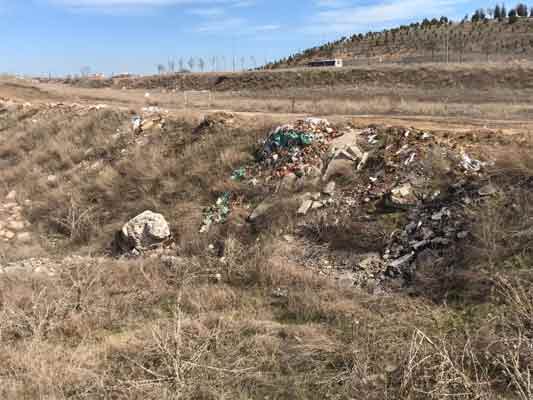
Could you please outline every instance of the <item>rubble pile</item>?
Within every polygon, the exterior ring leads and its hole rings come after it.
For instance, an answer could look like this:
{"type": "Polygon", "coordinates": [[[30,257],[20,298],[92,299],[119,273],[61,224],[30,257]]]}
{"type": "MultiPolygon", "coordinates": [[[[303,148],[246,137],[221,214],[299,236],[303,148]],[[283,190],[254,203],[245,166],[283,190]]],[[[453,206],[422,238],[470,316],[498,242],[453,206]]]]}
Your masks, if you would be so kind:
{"type": "Polygon", "coordinates": [[[397,215],[394,230],[379,253],[351,255],[316,244],[310,244],[300,261],[340,280],[345,284],[348,280],[353,285],[364,286],[371,282],[379,284],[390,278],[400,278],[404,283],[412,279],[419,254],[436,260],[447,254],[455,254],[457,249],[470,235],[468,231],[469,221],[465,211],[465,207],[497,193],[497,188],[483,183],[483,172],[487,164],[477,160],[460,149],[437,141],[432,135],[415,129],[371,127],[353,134],[354,140],[343,138],[332,145],[324,167],[323,181],[331,183],[328,171],[336,160],[348,161],[357,177],[350,184],[333,193],[328,203],[331,207],[321,208],[312,218],[300,221],[300,234],[305,231],[305,227],[317,223],[335,227],[352,218],[360,218],[370,227],[372,221],[388,215],[397,215]]]}
{"type": "Polygon", "coordinates": [[[320,172],[323,166],[322,157],[328,150],[330,141],[339,135],[338,131],[330,125],[327,120],[315,118],[307,118],[288,125],[279,126],[271,132],[261,146],[258,156],[259,163],[255,171],[255,175],[268,178],[273,177],[281,178],[293,173],[299,177],[310,174],[314,170],[320,172]]]}

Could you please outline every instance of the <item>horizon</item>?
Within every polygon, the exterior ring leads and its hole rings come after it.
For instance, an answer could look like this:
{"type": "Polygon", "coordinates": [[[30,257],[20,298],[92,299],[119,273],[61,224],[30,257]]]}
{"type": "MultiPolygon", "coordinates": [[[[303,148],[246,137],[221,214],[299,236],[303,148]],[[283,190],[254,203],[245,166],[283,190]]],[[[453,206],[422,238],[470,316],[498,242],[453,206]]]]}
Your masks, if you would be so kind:
{"type": "Polygon", "coordinates": [[[172,61],[177,71],[181,58],[187,69],[187,62],[191,57],[205,60],[205,71],[233,71],[233,59],[237,70],[254,68],[301,51],[348,35],[383,30],[429,18],[444,16],[456,21],[474,12],[477,8],[491,6],[486,1],[444,0],[386,0],[382,1],[330,0],[296,1],[290,4],[276,0],[269,2],[261,0],[31,0],[19,3],[11,0],[0,0],[0,15],[3,19],[2,31],[0,72],[15,75],[46,76],[80,75],[82,70],[109,75],[121,73],[142,74],[155,74],[159,64],[166,66],[172,61]]]}

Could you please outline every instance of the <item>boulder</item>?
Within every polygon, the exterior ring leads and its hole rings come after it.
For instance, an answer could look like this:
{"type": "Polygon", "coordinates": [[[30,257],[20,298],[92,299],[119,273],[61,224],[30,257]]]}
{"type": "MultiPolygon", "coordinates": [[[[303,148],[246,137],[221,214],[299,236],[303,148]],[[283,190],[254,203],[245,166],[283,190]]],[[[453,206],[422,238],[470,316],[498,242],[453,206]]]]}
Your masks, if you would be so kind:
{"type": "Polygon", "coordinates": [[[266,215],[274,205],[274,203],[268,200],[265,200],[257,206],[253,211],[248,218],[249,223],[250,222],[254,222],[259,219],[266,215]]]}
{"type": "Polygon", "coordinates": [[[155,213],[151,211],[145,211],[128,222],[123,226],[120,232],[120,246],[123,250],[128,251],[136,250],[141,251],[150,249],[156,247],[166,240],[170,237],[170,231],[169,226],[163,215],[155,213]]]}

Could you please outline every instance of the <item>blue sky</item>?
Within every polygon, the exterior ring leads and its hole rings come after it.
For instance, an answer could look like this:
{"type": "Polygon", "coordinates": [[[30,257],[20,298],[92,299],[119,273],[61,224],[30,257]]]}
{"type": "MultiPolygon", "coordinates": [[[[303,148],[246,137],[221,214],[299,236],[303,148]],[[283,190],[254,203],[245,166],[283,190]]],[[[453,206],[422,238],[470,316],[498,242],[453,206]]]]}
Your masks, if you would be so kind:
{"type": "Polygon", "coordinates": [[[458,19],[478,8],[493,4],[477,0],[223,0],[0,0],[0,72],[61,75],[79,72],[82,66],[90,66],[93,72],[115,73],[119,72],[154,73],[158,63],[166,64],[169,59],[177,60],[201,57],[206,60],[218,57],[219,68],[223,68],[223,56],[227,69],[231,69],[231,61],[234,54],[239,67],[244,56],[246,67],[272,60],[343,35],[381,29],[430,17],[443,15],[458,19]]]}

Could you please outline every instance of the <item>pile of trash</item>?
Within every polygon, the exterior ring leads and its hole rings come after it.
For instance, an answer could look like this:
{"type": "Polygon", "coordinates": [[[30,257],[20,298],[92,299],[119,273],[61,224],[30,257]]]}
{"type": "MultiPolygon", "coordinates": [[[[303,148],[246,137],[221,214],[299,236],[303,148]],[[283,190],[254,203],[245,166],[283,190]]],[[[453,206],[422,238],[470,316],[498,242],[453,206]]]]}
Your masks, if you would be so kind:
{"type": "MultiPolygon", "coordinates": [[[[426,132],[414,129],[373,126],[363,130],[348,132],[341,138],[331,143],[329,157],[325,162],[322,182],[331,184],[335,174],[328,173],[339,163],[347,164],[354,177],[350,184],[334,191],[328,202],[329,207],[319,208],[313,218],[300,222],[301,232],[312,231],[313,224],[325,224],[331,227],[339,226],[345,221],[366,216],[366,224],[371,224],[387,214],[394,223],[394,228],[380,252],[359,258],[339,252],[321,244],[308,242],[309,251],[304,257],[305,264],[316,267],[323,273],[331,274],[345,283],[351,281],[351,286],[360,286],[372,281],[378,285],[391,277],[408,283],[421,259],[437,261],[456,253],[461,244],[471,236],[469,229],[470,220],[465,208],[498,193],[498,189],[485,182],[484,174],[489,163],[478,160],[455,143],[448,143],[438,140],[426,132]]],[[[303,201],[302,207],[310,202],[303,201]]]]}
{"type": "Polygon", "coordinates": [[[339,134],[326,119],[308,118],[303,120],[299,120],[292,124],[276,127],[261,144],[261,148],[258,154],[259,167],[257,173],[259,175],[266,173],[273,177],[280,178],[292,173],[302,177],[312,168],[322,168],[322,157],[327,151],[331,140],[339,134]]]}
{"type": "Polygon", "coordinates": [[[156,129],[160,130],[164,128],[165,124],[165,119],[161,114],[157,114],[153,115],[142,116],[136,115],[131,119],[132,129],[135,134],[139,134],[150,131],[156,129]]]}
{"type": "Polygon", "coordinates": [[[207,233],[213,224],[220,224],[226,222],[227,219],[230,213],[230,193],[225,192],[218,198],[215,204],[211,206],[204,209],[203,216],[202,225],[200,229],[200,233],[207,233]]]}

